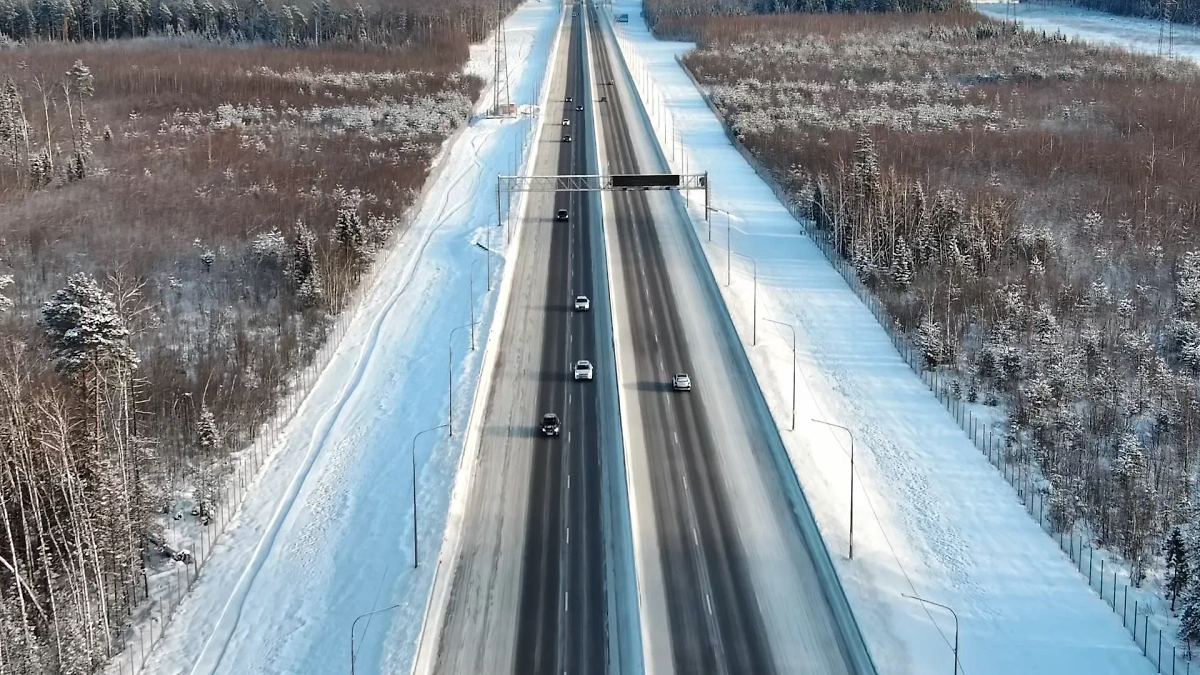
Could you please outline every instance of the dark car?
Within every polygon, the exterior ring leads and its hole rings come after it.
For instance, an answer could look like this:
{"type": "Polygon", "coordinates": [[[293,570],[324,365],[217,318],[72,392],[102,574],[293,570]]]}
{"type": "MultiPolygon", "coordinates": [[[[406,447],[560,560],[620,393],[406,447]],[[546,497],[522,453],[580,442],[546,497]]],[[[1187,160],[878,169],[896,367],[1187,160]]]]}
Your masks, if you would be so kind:
{"type": "Polygon", "coordinates": [[[568,221],[569,217],[567,209],[558,209],[556,213],[556,220],[561,221],[568,221]]]}
{"type": "Polygon", "coordinates": [[[563,134],[562,141],[565,142],[571,142],[572,138],[569,134],[565,134],[564,136],[563,134]]]}
{"type": "Polygon", "coordinates": [[[583,112],[584,109],[583,105],[576,105],[575,110],[578,112],[583,112]]]}
{"type": "Polygon", "coordinates": [[[573,101],[573,98],[570,96],[566,96],[564,99],[565,102],[569,102],[568,103],[573,101]]]}
{"type": "Polygon", "coordinates": [[[547,413],[542,417],[541,430],[542,434],[546,436],[558,436],[561,431],[561,425],[558,415],[551,413],[547,413]]]}

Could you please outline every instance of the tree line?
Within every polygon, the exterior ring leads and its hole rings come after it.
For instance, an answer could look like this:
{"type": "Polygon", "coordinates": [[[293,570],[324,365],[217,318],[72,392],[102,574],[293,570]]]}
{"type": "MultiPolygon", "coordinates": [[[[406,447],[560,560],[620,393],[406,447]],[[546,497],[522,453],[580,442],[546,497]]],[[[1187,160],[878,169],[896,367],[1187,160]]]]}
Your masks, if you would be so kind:
{"type": "MultiPolygon", "coordinates": [[[[400,5],[337,7],[329,0],[315,0],[306,6],[285,3],[273,6],[261,0],[0,0],[0,36],[15,40],[54,40],[63,41],[108,40],[153,36],[193,35],[228,42],[255,42],[288,46],[334,44],[406,45],[427,43],[461,36],[472,42],[482,40],[495,25],[497,4],[473,0],[451,0],[447,2],[405,3],[400,5]]],[[[506,14],[516,3],[512,0],[502,0],[500,9],[506,14]]]]}

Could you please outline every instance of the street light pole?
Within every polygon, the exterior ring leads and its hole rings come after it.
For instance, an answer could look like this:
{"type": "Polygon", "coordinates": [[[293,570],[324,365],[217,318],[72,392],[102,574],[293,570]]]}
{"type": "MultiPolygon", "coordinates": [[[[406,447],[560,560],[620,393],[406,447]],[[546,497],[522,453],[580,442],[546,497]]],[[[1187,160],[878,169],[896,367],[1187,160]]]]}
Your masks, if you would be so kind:
{"type": "Polygon", "coordinates": [[[904,597],[915,600],[922,603],[932,605],[949,611],[953,616],[955,623],[955,637],[953,649],[954,657],[954,675],[958,675],[959,669],[959,619],[953,609],[945,605],[918,597],[914,595],[902,594],[904,597]]]}
{"type": "Polygon", "coordinates": [[[421,435],[441,429],[450,426],[447,424],[442,424],[418,432],[413,438],[411,451],[412,463],[412,484],[413,506],[413,540],[414,544],[413,561],[414,570],[419,565],[418,542],[417,488],[415,452],[417,440],[421,435]]]}
{"type": "Polygon", "coordinates": [[[352,622],[351,639],[350,651],[351,671],[351,675],[354,675],[355,669],[355,646],[354,641],[356,625],[358,621],[364,618],[387,611],[395,609],[401,606],[399,603],[395,605],[363,614],[359,616],[352,622]]]}
{"type": "Polygon", "coordinates": [[[752,308],[752,345],[756,346],[757,342],[757,267],[756,260],[751,256],[744,254],[737,253],[737,255],[750,261],[752,265],[753,275],[752,308]]]}
{"type": "Polygon", "coordinates": [[[453,393],[454,389],[453,376],[453,338],[456,331],[466,328],[472,328],[477,322],[471,322],[473,323],[461,325],[451,330],[448,342],[448,362],[449,384],[448,382],[449,395],[448,418],[449,436],[453,437],[453,393]]]}
{"type": "Polygon", "coordinates": [[[794,327],[790,324],[783,322],[770,319],[764,317],[764,321],[786,327],[791,331],[792,337],[793,366],[792,371],[792,394],[791,417],[791,425],[790,430],[795,431],[796,411],[796,392],[797,374],[796,351],[796,339],[794,327]]]}
{"type": "Polygon", "coordinates": [[[854,447],[855,441],[853,432],[846,427],[813,418],[811,421],[824,425],[845,431],[850,437],[850,498],[849,517],[849,559],[853,560],[854,492],[854,447]]]}

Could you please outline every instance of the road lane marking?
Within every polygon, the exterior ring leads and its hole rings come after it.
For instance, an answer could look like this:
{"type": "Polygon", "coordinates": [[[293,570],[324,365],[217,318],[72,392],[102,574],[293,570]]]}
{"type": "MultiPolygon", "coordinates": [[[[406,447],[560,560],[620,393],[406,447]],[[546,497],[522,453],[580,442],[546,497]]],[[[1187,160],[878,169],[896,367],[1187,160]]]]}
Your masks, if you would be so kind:
{"type": "MultiPolygon", "coordinates": [[[[564,611],[569,611],[569,591],[564,591],[564,611]]],[[[710,609],[710,615],[711,613],[711,607],[710,609]]]]}
{"type": "Polygon", "coordinates": [[[705,595],[707,610],[710,616],[713,615],[713,610],[712,606],[711,597],[707,592],[705,595]]]}
{"type": "Polygon", "coordinates": [[[698,534],[696,529],[693,525],[692,529],[693,539],[695,546],[699,547],[698,536],[698,534]]]}
{"type": "Polygon", "coordinates": [[[677,432],[673,431],[672,433],[674,441],[677,445],[679,442],[677,432]]]}
{"type": "Polygon", "coordinates": [[[682,479],[685,492],[690,492],[688,482],[686,476],[683,476],[682,479]]]}
{"type": "Polygon", "coordinates": [[[571,438],[572,436],[571,432],[568,432],[568,443],[570,443],[571,442],[571,438]]]}
{"type": "Polygon", "coordinates": [[[570,529],[569,525],[566,529],[566,542],[569,546],[570,542],[570,529]]]}

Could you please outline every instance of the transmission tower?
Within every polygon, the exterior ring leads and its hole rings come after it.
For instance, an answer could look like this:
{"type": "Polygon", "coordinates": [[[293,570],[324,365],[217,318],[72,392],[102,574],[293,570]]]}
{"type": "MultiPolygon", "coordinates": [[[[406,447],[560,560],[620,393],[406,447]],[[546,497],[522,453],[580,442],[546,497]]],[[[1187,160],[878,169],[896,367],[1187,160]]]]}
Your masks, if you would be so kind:
{"type": "Polygon", "coordinates": [[[511,114],[511,99],[507,63],[505,34],[502,23],[502,6],[503,0],[497,0],[496,9],[495,50],[494,97],[493,116],[503,116],[511,114]]]}

